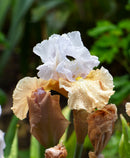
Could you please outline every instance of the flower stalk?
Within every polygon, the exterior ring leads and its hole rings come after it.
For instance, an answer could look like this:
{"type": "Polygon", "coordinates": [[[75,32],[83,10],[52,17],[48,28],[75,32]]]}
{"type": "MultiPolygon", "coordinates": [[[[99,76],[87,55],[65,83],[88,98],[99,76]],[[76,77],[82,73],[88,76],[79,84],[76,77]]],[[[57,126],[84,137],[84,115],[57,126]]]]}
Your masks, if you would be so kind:
{"type": "Polygon", "coordinates": [[[83,149],[83,144],[81,144],[77,143],[76,146],[74,156],[74,158],[81,158],[82,153],[83,149]]]}

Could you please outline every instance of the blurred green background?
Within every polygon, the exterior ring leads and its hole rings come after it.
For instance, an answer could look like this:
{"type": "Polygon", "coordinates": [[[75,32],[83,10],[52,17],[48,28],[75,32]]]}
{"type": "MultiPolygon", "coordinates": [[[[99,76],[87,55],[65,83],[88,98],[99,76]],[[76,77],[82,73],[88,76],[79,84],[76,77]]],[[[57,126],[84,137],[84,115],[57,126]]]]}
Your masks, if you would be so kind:
{"type": "MultiPolygon", "coordinates": [[[[89,49],[91,54],[98,56],[100,61],[100,66],[103,66],[108,69],[114,78],[115,94],[111,97],[110,102],[115,103],[118,109],[118,114],[123,113],[128,122],[130,121],[125,112],[125,108],[124,106],[126,102],[130,101],[130,0],[59,0],[0,0],[0,103],[3,109],[3,113],[0,122],[0,128],[6,132],[11,121],[12,113],[10,109],[12,105],[12,94],[18,80],[26,76],[36,76],[37,72],[36,67],[41,64],[41,59],[32,52],[33,47],[38,43],[47,38],[54,33],[60,34],[75,31],[80,31],[84,45],[89,49]]],[[[28,149],[30,137],[29,131],[28,120],[18,123],[20,124],[19,131],[19,148],[23,150],[28,149]]],[[[116,135],[112,140],[114,145],[119,142],[120,135],[117,130],[116,135]]],[[[117,149],[114,154],[117,156],[117,149]]],[[[16,119],[13,123],[16,124],[16,119]]],[[[117,124],[117,128],[119,128],[117,124]]]]}

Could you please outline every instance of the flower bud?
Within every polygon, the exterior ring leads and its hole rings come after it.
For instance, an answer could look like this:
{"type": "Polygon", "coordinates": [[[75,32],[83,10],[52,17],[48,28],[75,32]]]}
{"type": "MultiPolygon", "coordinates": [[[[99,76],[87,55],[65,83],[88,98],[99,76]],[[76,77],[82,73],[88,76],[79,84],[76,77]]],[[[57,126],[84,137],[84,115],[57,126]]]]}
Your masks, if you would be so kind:
{"type": "Polygon", "coordinates": [[[51,95],[50,92],[45,92],[43,88],[40,88],[33,92],[32,93],[31,97],[28,97],[29,113],[29,118],[31,130],[30,130],[32,134],[44,147],[48,147],[56,145],[59,141],[60,138],[63,134],[65,130],[69,123],[70,122],[66,120],[61,111],[61,109],[59,103],[59,96],[57,95],[51,95]]]}
{"type": "Polygon", "coordinates": [[[98,110],[89,115],[88,120],[88,135],[92,144],[94,148],[94,152],[97,157],[102,151],[108,142],[113,132],[114,124],[117,118],[117,110],[115,105],[113,104],[108,104],[110,105],[106,105],[102,110],[98,110]]]}
{"type": "Polygon", "coordinates": [[[51,148],[45,150],[45,158],[66,158],[67,156],[67,152],[64,146],[60,144],[58,144],[58,145],[51,148]]]}
{"type": "Polygon", "coordinates": [[[100,153],[97,157],[94,152],[89,152],[89,158],[103,158],[105,157],[101,154],[100,153]]]}

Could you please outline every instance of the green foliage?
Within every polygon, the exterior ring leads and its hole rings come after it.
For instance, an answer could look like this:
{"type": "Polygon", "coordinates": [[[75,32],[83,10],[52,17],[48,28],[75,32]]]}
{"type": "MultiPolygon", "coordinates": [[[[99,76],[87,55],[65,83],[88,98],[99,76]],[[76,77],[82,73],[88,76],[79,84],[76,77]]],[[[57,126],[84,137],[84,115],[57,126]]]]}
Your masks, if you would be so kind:
{"type": "MultiPolygon", "coordinates": [[[[71,111],[69,107],[67,106],[63,108],[62,111],[62,112],[64,116],[67,120],[70,120],[70,113],[71,111]]],[[[68,129],[68,127],[65,132],[62,137],[61,136],[60,142],[65,143],[67,139],[68,129]]]]}
{"type": "Polygon", "coordinates": [[[37,141],[35,137],[31,136],[31,140],[30,151],[30,158],[40,158],[40,145],[38,141],[37,141]]]}
{"type": "Polygon", "coordinates": [[[115,93],[111,98],[110,101],[111,103],[115,103],[117,105],[121,104],[121,102],[129,96],[130,88],[130,76],[128,75],[123,75],[125,76],[118,77],[114,77],[114,81],[115,89],[114,87],[115,93]]]}
{"type": "Polygon", "coordinates": [[[3,26],[6,15],[12,1],[13,0],[0,0],[0,32],[2,27],[3,26]]]}
{"type": "Polygon", "coordinates": [[[128,0],[128,4],[126,6],[126,10],[130,11],[130,0],[128,0]]]}
{"type": "Polygon", "coordinates": [[[129,158],[130,156],[130,128],[125,119],[122,114],[120,117],[121,118],[122,126],[122,134],[119,146],[119,153],[121,158],[129,158]]]}
{"type": "Polygon", "coordinates": [[[68,155],[67,158],[72,158],[74,155],[76,144],[76,137],[75,132],[73,132],[67,142],[65,142],[65,146],[67,150],[68,155]]]}
{"type": "Polygon", "coordinates": [[[1,31],[0,34],[0,43],[5,45],[7,41],[6,40],[5,36],[1,31]]]}
{"type": "Polygon", "coordinates": [[[130,19],[126,19],[121,21],[116,25],[108,21],[98,21],[96,27],[88,31],[88,34],[95,39],[95,42],[91,50],[92,54],[98,56],[101,63],[105,62],[109,64],[113,62],[113,61],[117,61],[129,72],[130,72],[129,65],[130,50],[130,35],[129,37],[130,29],[130,19]]]}
{"type": "Polygon", "coordinates": [[[25,149],[27,150],[19,150],[18,153],[18,157],[21,158],[29,158],[29,153],[30,155],[29,149],[25,149]]]}
{"type": "Polygon", "coordinates": [[[31,6],[34,0],[15,0],[13,5],[14,5],[12,10],[12,14],[10,28],[9,30],[7,40],[8,38],[9,47],[3,52],[1,56],[0,71],[0,75],[1,75],[3,70],[11,55],[12,51],[16,45],[19,41],[22,35],[24,27],[23,19],[28,10],[31,6]]]}
{"type": "Polygon", "coordinates": [[[114,30],[117,28],[114,26],[115,25],[108,21],[98,21],[96,27],[88,31],[89,36],[96,37],[100,36],[101,35],[106,32],[113,30],[114,30]]]}
{"type": "Polygon", "coordinates": [[[0,105],[2,105],[6,103],[7,99],[6,93],[1,89],[0,90],[0,105]]]}
{"type": "Polygon", "coordinates": [[[32,11],[32,14],[31,19],[33,22],[37,22],[41,20],[43,21],[43,18],[46,22],[47,26],[47,32],[48,36],[49,36],[54,33],[58,33],[60,29],[62,29],[65,24],[67,20],[70,15],[71,11],[68,9],[67,9],[69,6],[68,2],[65,0],[47,0],[49,1],[45,1],[36,6],[32,11]]]}
{"type": "Polygon", "coordinates": [[[89,135],[87,135],[84,141],[84,147],[86,150],[89,149],[93,148],[93,147],[88,136],[89,135]]]}
{"type": "Polygon", "coordinates": [[[15,117],[17,116],[13,116],[10,124],[8,128],[7,132],[5,136],[5,139],[6,147],[4,151],[4,157],[7,158],[8,158],[9,154],[10,156],[11,148],[13,141],[14,139],[16,142],[15,138],[16,140],[15,135],[15,134],[17,126],[16,127],[18,120],[19,119],[15,117]]]}
{"type": "Polygon", "coordinates": [[[7,157],[10,158],[17,158],[18,156],[18,140],[17,129],[16,129],[14,138],[12,144],[9,156],[7,157]]]}
{"type": "Polygon", "coordinates": [[[39,21],[44,18],[44,17],[47,13],[49,11],[52,9],[55,9],[53,8],[57,7],[65,2],[64,0],[60,1],[62,0],[55,0],[51,1],[50,0],[42,2],[42,5],[40,2],[39,5],[35,7],[32,11],[32,17],[31,17],[33,22],[35,22],[39,21]]]}
{"type": "Polygon", "coordinates": [[[119,151],[119,143],[121,135],[122,134],[118,131],[115,131],[115,132],[112,136],[110,140],[107,145],[103,151],[104,157],[107,158],[119,158],[118,149],[119,151]]]}

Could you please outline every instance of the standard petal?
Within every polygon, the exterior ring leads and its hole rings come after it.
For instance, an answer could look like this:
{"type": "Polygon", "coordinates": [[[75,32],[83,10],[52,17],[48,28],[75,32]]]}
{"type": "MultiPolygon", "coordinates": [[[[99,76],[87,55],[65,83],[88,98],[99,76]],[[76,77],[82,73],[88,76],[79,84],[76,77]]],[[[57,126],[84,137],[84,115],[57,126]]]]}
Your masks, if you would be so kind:
{"type": "Polygon", "coordinates": [[[67,34],[67,35],[70,39],[72,42],[74,46],[79,47],[83,46],[82,39],[81,41],[81,36],[79,31],[74,31],[67,34]]]}
{"type": "Polygon", "coordinates": [[[41,65],[37,68],[39,70],[38,74],[38,78],[39,77],[45,80],[48,80],[52,78],[56,80],[58,79],[58,75],[56,71],[56,67],[55,63],[51,62],[46,62],[45,64],[41,65]]]}
{"type": "Polygon", "coordinates": [[[74,81],[76,76],[74,75],[79,75],[78,71],[79,72],[78,68],[79,70],[78,63],[75,61],[70,61],[66,59],[64,61],[60,63],[57,67],[57,69],[56,69],[59,74],[59,75],[61,78],[65,78],[70,81],[74,81]]]}
{"type": "Polygon", "coordinates": [[[40,56],[41,59],[43,63],[48,62],[46,61],[54,60],[52,59],[56,56],[55,49],[53,42],[54,41],[45,40],[43,41],[42,42],[37,44],[33,49],[33,52],[39,56],[40,56]]]}
{"type": "Polygon", "coordinates": [[[76,79],[80,74],[84,79],[92,69],[99,64],[98,58],[95,56],[91,56],[88,50],[83,44],[80,36],[80,32],[76,31],[67,34],[65,34],[59,35],[55,34],[49,37],[49,39],[44,41],[39,44],[36,45],[33,50],[35,54],[39,55],[41,58],[44,64],[37,69],[41,71],[39,71],[38,76],[44,79],[54,79],[58,80],[61,77],[70,81],[72,81],[76,79]],[[69,57],[73,59],[75,60],[70,62],[69,57]],[[48,73],[45,72],[47,71],[48,73]]]}

